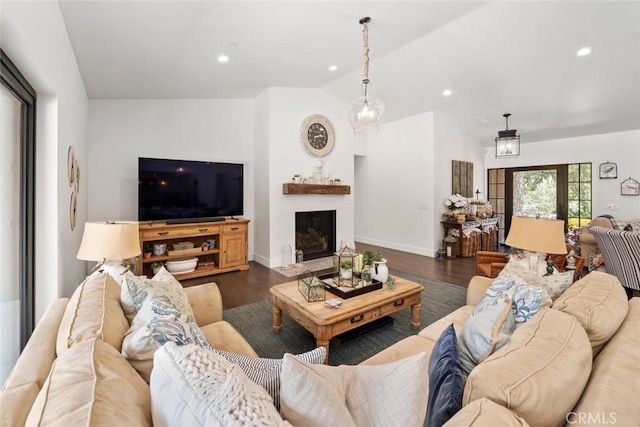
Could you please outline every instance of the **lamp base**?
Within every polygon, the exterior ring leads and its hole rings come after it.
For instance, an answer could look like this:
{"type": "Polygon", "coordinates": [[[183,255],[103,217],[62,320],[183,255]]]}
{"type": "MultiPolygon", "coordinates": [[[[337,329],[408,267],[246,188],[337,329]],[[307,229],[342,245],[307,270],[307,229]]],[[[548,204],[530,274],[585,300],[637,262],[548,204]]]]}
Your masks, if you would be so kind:
{"type": "Polygon", "coordinates": [[[114,278],[118,284],[121,284],[123,279],[124,274],[131,269],[131,265],[123,261],[107,261],[97,270],[101,272],[106,272],[114,278]]]}

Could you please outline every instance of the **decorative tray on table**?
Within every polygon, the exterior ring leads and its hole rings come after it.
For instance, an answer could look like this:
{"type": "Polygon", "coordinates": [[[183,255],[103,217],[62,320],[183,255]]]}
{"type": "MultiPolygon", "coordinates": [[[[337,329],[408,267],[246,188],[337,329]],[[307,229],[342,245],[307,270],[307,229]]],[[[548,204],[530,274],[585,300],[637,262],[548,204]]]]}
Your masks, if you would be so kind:
{"type": "Polygon", "coordinates": [[[363,286],[359,283],[362,283],[361,276],[359,273],[354,273],[354,280],[359,284],[355,287],[347,286],[338,286],[335,279],[336,275],[332,274],[323,275],[319,277],[323,282],[325,289],[331,293],[341,298],[346,299],[367,293],[373,291],[381,289],[383,285],[381,281],[373,279],[370,285],[363,286]]]}

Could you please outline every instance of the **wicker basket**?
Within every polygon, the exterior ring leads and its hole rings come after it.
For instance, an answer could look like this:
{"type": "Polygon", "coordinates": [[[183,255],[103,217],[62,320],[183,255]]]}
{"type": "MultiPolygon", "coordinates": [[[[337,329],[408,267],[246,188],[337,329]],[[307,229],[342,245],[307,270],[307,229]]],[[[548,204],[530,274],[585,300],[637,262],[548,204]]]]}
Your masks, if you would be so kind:
{"type": "Polygon", "coordinates": [[[460,257],[471,257],[475,255],[480,246],[481,242],[480,234],[482,233],[474,230],[470,233],[468,238],[464,233],[459,240],[460,246],[460,257]]]}
{"type": "Polygon", "coordinates": [[[481,232],[481,241],[480,250],[485,251],[497,251],[497,241],[498,229],[494,228],[488,232],[481,232]]]}

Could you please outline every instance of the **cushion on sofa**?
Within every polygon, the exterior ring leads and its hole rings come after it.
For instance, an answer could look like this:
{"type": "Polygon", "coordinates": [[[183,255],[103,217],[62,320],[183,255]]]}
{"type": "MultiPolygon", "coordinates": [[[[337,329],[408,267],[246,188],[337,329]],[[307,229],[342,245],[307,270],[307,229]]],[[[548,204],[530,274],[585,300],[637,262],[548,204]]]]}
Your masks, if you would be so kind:
{"type": "Polygon", "coordinates": [[[411,356],[421,353],[431,354],[433,348],[435,344],[435,340],[417,335],[412,335],[401,340],[386,348],[360,363],[360,365],[378,365],[390,363],[411,356]]]}
{"type": "Polygon", "coordinates": [[[428,370],[429,392],[425,425],[429,427],[440,427],[462,408],[462,398],[464,382],[459,360],[458,343],[453,324],[445,329],[435,345],[429,359],[428,370]]]}
{"type": "Polygon", "coordinates": [[[168,342],[173,342],[179,345],[195,344],[205,348],[210,346],[206,338],[191,316],[182,312],[161,296],[150,295],[146,299],[134,318],[130,328],[124,337],[122,345],[122,353],[143,378],[148,382],[153,368],[153,360],[155,351],[168,342]]]}
{"type": "Polygon", "coordinates": [[[57,425],[61,426],[94,425],[126,425],[147,426],[151,425],[151,412],[149,388],[117,350],[97,338],[78,343],[60,355],[54,364],[49,376],[32,407],[26,422],[27,426],[38,426],[57,425]]]}
{"type": "Polygon", "coordinates": [[[29,412],[40,391],[38,385],[34,383],[28,383],[17,387],[9,389],[3,389],[0,393],[0,425],[4,427],[15,426],[24,426],[29,412]]]}
{"type": "Polygon", "coordinates": [[[457,309],[444,317],[437,320],[423,329],[418,334],[419,336],[427,338],[435,342],[446,328],[453,323],[456,334],[460,334],[461,330],[468,319],[474,312],[475,306],[471,305],[466,305],[457,309]]]}
{"type": "Polygon", "coordinates": [[[504,345],[515,330],[515,319],[513,313],[511,300],[507,299],[500,302],[494,306],[470,317],[463,327],[458,336],[460,363],[464,375],[468,375],[477,364],[483,361],[495,351],[504,345]]]}
{"type": "MultiPolygon", "coordinates": [[[[281,381],[282,359],[278,359],[251,357],[240,354],[219,350],[212,347],[211,351],[222,356],[230,362],[240,367],[248,378],[264,388],[272,398],[276,409],[280,410],[280,387],[281,381]]],[[[301,354],[295,355],[299,359],[312,364],[323,364],[326,357],[326,348],[319,347],[315,349],[301,354]]]]}
{"type": "Polygon", "coordinates": [[[621,326],[594,360],[588,385],[573,411],[577,414],[583,413],[601,417],[601,424],[625,426],[637,425],[640,418],[640,406],[638,402],[638,378],[640,378],[640,323],[640,298],[635,297],[630,300],[628,314],[621,326]]]}
{"type": "Polygon", "coordinates": [[[543,287],[547,292],[550,298],[554,300],[564,292],[573,282],[573,271],[569,271],[561,273],[555,270],[554,274],[547,276],[545,275],[541,276],[536,272],[524,267],[518,262],[513,263],[510,261],[501,272],[501,275],[507,274],[519,284],[525,284],[543,287]]]}
{"type": "Polygon", "coordinates": [[[151,279],[141,276],[136,276],[130,272],[125,273],[122,284],[121,295],[120,297],[122,308],[129,322],[132,323],[137,311],[140,310],[145,300],[151,295],[161,298],[178,309],[187,316],[193,317],[193,312],[187,296],[181,284],[162,266],[156,275],[151,279]]]}
{"type": "MultiPolygon", "coordinates": [[[[40,389],[46,380],[56,356],[56,344],[58,332],[69,298],[61,298],[51,302],[34,329],[29,340],[12,369],[2,388],[2,392],[33,382],[40,389]]],[[[24,404],[31,406],[33,400],[29,400],[29,396],[25,396],[24,404]]]]}
{"type": "Polygon", "coordinates": [[[308,364],[288,354],[284,355],[281,383],[281,413],[286,420],[297,426],[313,427],[318,426],[415,426],[423,424],[426,412],[428,392],[427,356],[423,353],[383,365],[333,366],[308,364]]]}
{"type": "Polygon", "coordinates": [[[554,302],[553,308],[575,316],[581,324],[590,340],[595,356],[601,348],[616,332],[624,320],[628,310],[628,303],[625,291],[616,277],[606,273],[594,271],[573,284],[565,293],[554,302]]]}
{"type": "Polygon", "coordinates": [[[211,347],[221,350],[245,355],[248,356],[258,357],[257,354],[243,336],[229,323],[225,321],[217,321],[217,322],[200,326],[200,329],[204,334],[211,347]]]}
{"type": "Polygon", "coordinates": [[[463,401],[463,405],[484,397],[508,408],[528,420],[535,420],[537,425],[559,425],[578,400],[588,380],[592,361],[592,352],[587,335],[577,320],[571,315],[549,308],[545,308],[513,333],[507,344],[493,354],[471,372],[466,381],[463,401]]]}
{"type": "Polygon", "coordinates": [[[269,395],[264,389],[247,378],[239,366],[232,364],[222,356],[194,345],[178,346],[173,343],[168,343],[156,352],[150,386],[153,420],[154,426],[201,426],[290,425],[282,420],[269,395]]]}
{"type": "Polygon", "coordinates": [[[101,339],[120,351],[123,337],[129,326],[120,304],[120,287],[115,280],[106,272],[89,276],[74,292],[67,306],[59,328],[56,344],[56,349],[58,356],[75,344],[94,338],[101,339]]]}
{"type": "Polygon", "coordinates": [[[524,419],[518,416],[503,406],[497,404],[486,398],[482,398],[472,402],[464,407],[451,418],[444,426],[445,427],[506,427],[528,427],[529,425],[524,419]]]}

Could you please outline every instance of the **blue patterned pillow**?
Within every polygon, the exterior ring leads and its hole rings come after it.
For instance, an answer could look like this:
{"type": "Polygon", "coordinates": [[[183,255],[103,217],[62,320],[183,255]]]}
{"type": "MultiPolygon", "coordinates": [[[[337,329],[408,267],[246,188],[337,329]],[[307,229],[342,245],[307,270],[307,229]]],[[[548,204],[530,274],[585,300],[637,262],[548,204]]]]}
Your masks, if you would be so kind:
{"type": "Polygon", "coordinates": [[[192,315],[184,313],[161,296],[150,296],[145,300],[124,337],[122,347],[122,354],[148,383],[153,365],[154,352],[168,342],[172,342],[180,345],[195,344],[204,348],[210,348],[210,345],[204,334],[195,322],[192,315]]]}
{"type": "Polygon", "coordinates": [[[193,316],[193,312],[187,296],[180,282],[170,273],[163,266],[152,279],[141,276],[136,276],[130,272],[125,273],[121,287],[121,304],[127,318],[131,324],[136,314],[141,308],[146,299],[153,297],[162,297],[165,301],[188,315],[193,316]]]}
{"type": "Polygon", "coordinates": [[[516,327],[521,325],[532,317],[544,307],[549,307],[552,305],[552,301],[545,289],[541,287],[526,285],[516,285],[512,290],[512,305],[514,312],[516,327]]]}
{"type": "Polygon", "coordinates": [[[464,387],[462,371],[459,363],[458,346],[455,330],[452,323],[443,332],[436,342],[430,357],[428,369],[429,379],[429,393],[425,425],[431,427],[439,427],[446,423],[452,416],[462,408],[462,399],[464,387]]]}
{"type": "Polygon", "coordinates": [[[481,300],[476,307],[473,314],[479,313],[497,304],[498,302],[511,297],[512,289],[516,284],[516,280],[506,273],[495,278],[489,288],[485,292],[481,300]]]}
{"type": "Polygon", "coordinates": [[[511,299],[507,299],[477,314],[472,315],[465,323],[458,338],[459,354],[461,367],[464,374],[468,375],[475,366],[483,361],[494,352],[505,344],[516,328],[511,299]]]}

